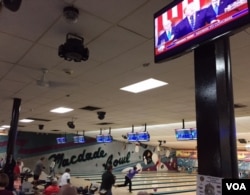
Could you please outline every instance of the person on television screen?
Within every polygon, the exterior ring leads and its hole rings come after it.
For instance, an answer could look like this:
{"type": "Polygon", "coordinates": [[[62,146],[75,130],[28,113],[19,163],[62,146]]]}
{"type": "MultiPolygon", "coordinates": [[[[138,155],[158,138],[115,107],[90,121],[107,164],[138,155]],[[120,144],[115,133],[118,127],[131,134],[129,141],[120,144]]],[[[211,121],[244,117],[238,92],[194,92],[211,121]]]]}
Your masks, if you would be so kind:
{"type": "Polygon", "coordinates": [[[217,16],[225,12],[227,12],[227,10],[228,6],[232,4],[235,0],[211,0],[211,5],[208,7],[210,7],[210,11],[213,11],[216,16],[217,16]]]}
{"type": "Polygon", "coordinates": [[[165,43],[174,39],[174,29],[172,25],[172,21],[168,19],[163,20],[163,30],[160,34],[158,38],[157,45],[159,51],[164,50],[165,46],[165,43]]]}
{"type": "Polygon", "coordinates": [[[206,8],[208,18],[209,17],[216,17],[228,11],[230,11],[229,9],[230,5],[232,5],[234,1],[235,0],[211,0],[211,4],[206,8]]]}
{"type": "Polygon", "coordinates": [[[207,15],[207,11],[206,9],[196,10],[194,3],[190,3],[185,7],[183,11],[185,16],[183,20],[182,20],[176,25],[175,30],[175,38],[177,39],[182,37],[208,24],[216,18],[214,15],[207,15]]]}

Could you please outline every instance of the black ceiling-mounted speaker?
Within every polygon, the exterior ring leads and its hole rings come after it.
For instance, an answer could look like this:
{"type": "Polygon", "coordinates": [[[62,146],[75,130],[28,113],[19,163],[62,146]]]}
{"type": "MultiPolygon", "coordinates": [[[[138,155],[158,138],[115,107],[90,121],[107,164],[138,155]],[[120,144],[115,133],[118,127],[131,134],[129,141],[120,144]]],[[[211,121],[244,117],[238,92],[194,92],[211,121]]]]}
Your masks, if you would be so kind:
{"type": "Polygon", "coordinates": [[[103,120],[105,118],[106,112],[99,111],[98,113],[97,111],[98,119],[103,120]]]}
{"type": "Polygon", "coordinates": [[[43,124],[39,124],[38,126],[39,130],[43,130],[44,129],[44,125],[43,124]]]}
{"type": "Polygon", "coordinates": [[[74,122],[72,121],[68,121],[67,124],[69,128],[74,129],[75,127],[74,122]]]}
{"type": "Polygon", "coordinates": [[[58,55],[68,61],[72,61],[79,62],[88,60],[89,56],[89,52],[88,48],[84,47],[84,39],[81,37],[77,35],[70,33],[68,33],[66,37],[66,43],[63,44],[59,46],[58,53],[58,55]]]}
{"type": "Polygon", "coordinates": [[[242,138],[238,139],[239,142],[243,144],[246,144],[247,142],[247,140],[242,138]]]}
{"type": "Polygon", "coordinates": [[[3,0],[3,3],[6,8],[14,12],[16,12],[20,7],[22,0],[3,0]]]}
{"type": "Polygon", "coordinates": [[[78,19],[79,14],[79,10],[76,8],[72,6],[68,6],[63,9],[63,14],[66,20],[67,21],[71,23],[76,23],[78,19]]]}

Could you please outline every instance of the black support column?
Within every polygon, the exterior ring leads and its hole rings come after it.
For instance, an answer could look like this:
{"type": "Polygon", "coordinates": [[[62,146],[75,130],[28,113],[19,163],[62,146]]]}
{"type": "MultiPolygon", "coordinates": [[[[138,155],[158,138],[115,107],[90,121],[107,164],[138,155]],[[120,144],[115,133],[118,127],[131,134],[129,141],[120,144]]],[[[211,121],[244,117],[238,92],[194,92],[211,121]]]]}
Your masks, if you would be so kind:
{"type": "Polygon", "coordinates": [[[16,140],[17,130],[18,123],[20,110],[21,101],[22,100],[18,98],[14,98],[13,108],[12,109],[11,122],[9,131],[8,135],[8,139],[6,155],[6,163],[4,167],[4,171],[9,177],[9,184],[7,187],[8,190],[13,190],[14,188],[14,167],[16,162],[15,161],[14,156],[14,152],[16,140]]]}
{"type": "Polygon", "coordinates": [[[230,49],[229,38],[225,37],[206,44],[195,49],[194,53],[195,63],[195,73],[196,107],[196,116],[198,136],[197,144],[198,160],[198,173],[202,175],[208,175],[216,177],[229,178],[238,178],[237,150],[236,145],[236,131],[234,113],[234,108],[232,80],[232,73],[230,61],[230,49]]]}

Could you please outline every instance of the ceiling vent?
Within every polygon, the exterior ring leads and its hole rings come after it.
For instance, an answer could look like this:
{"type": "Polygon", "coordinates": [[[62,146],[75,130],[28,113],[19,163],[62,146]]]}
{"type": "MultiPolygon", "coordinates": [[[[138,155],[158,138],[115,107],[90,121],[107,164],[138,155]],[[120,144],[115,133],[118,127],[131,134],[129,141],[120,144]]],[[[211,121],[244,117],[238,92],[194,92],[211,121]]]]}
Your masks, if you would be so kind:
{"type": "Polygon", "coordinates": [[[100,107],[90,106],[87,106],[80,108],[81,109],[89,111],[93,111],[101,109],[100,107]]]}
{"type": "Polygon", "coordinates": [[[68,61],[70,61],[79,62],[88,60],[89,56],[89,52],[88,48],[84,47],[84,40],[83,38],[79,36],[74,34],[68,33],[66,37],[66,43],[63,44],[59,46],[58,53],[59,57],[63,58],[68,61]]]}
{"type": "Polygon", "coordinates": [[[241,104],[237,103],[239,104],[235,103],[237,104],[234,104],[234,107],[235,109],[239,108],[243,108],[247,107],[247,105],[241,104]]]}

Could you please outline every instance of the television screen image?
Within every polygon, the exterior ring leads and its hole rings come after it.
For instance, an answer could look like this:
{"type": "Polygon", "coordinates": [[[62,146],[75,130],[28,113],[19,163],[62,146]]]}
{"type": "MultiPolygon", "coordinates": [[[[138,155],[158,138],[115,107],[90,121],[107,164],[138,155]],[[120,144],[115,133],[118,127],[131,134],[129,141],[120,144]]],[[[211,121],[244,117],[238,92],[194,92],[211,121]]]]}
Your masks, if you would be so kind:
{"type": "Polygon", "coordinates": [[[109,143],[113,141],[113,139],[111,135],[103,135],[103,142],[105,143],[109,143]]]}
{"type": "Polygon", "coordinates": [[[130,132],[132,133],[127,133],[127,140],[130,142],[137,142],[138,140],[138,138],[137,133],[130,132]]]}
{"type": "Polygon", "coordinates": [[[150,141],[150,136],[148,132],[137,132],[137,137],[138,141],[143,142],[150,141]]]}
{"type": "Polygon", "coordinates": [[[66,138],[64,137],[58,137],[57,139],[56,137],[57,144],[65,144],[66,142],[66,138]]]}
{"type": "Polygon", "coordinates": [[[74,136],[73,139],[74,143],[78,143],[78,136],[74,136]]]}
{"type": "Polygon", "coordinates": [[[193,137],[190,129],[177,129],[175,130],[176,138],[178,141],[189,140],[193,140],[193,137]]]}
{"type": "Polygon", "coordinates": [[[78,143],[85,143],[85,137],[83,136],[78,136],[78,143]]]}
{"type": "Polygon", "coordinates": [[[231,35],[237,30],[242,28],[249,24],[250,18],[248,0],[182,0],[176,0],[171,3],[154,14],[154,55],[156,63],[171,59],[179,56],[197,47],[201,44],[209,41],[224,35],[231,35]]]}
{"type": "Polygon", "coordinates": [[[96,138],[96,142],[99,143],[103,143],[103,135],[97,135],[96,138]]]}
{"type": "Polygon", "coordinates": [[[196,141],[197,137],[197,129],[195,129],[191,128],[191,132],[193,139],[195,139],[196,141]]]}

